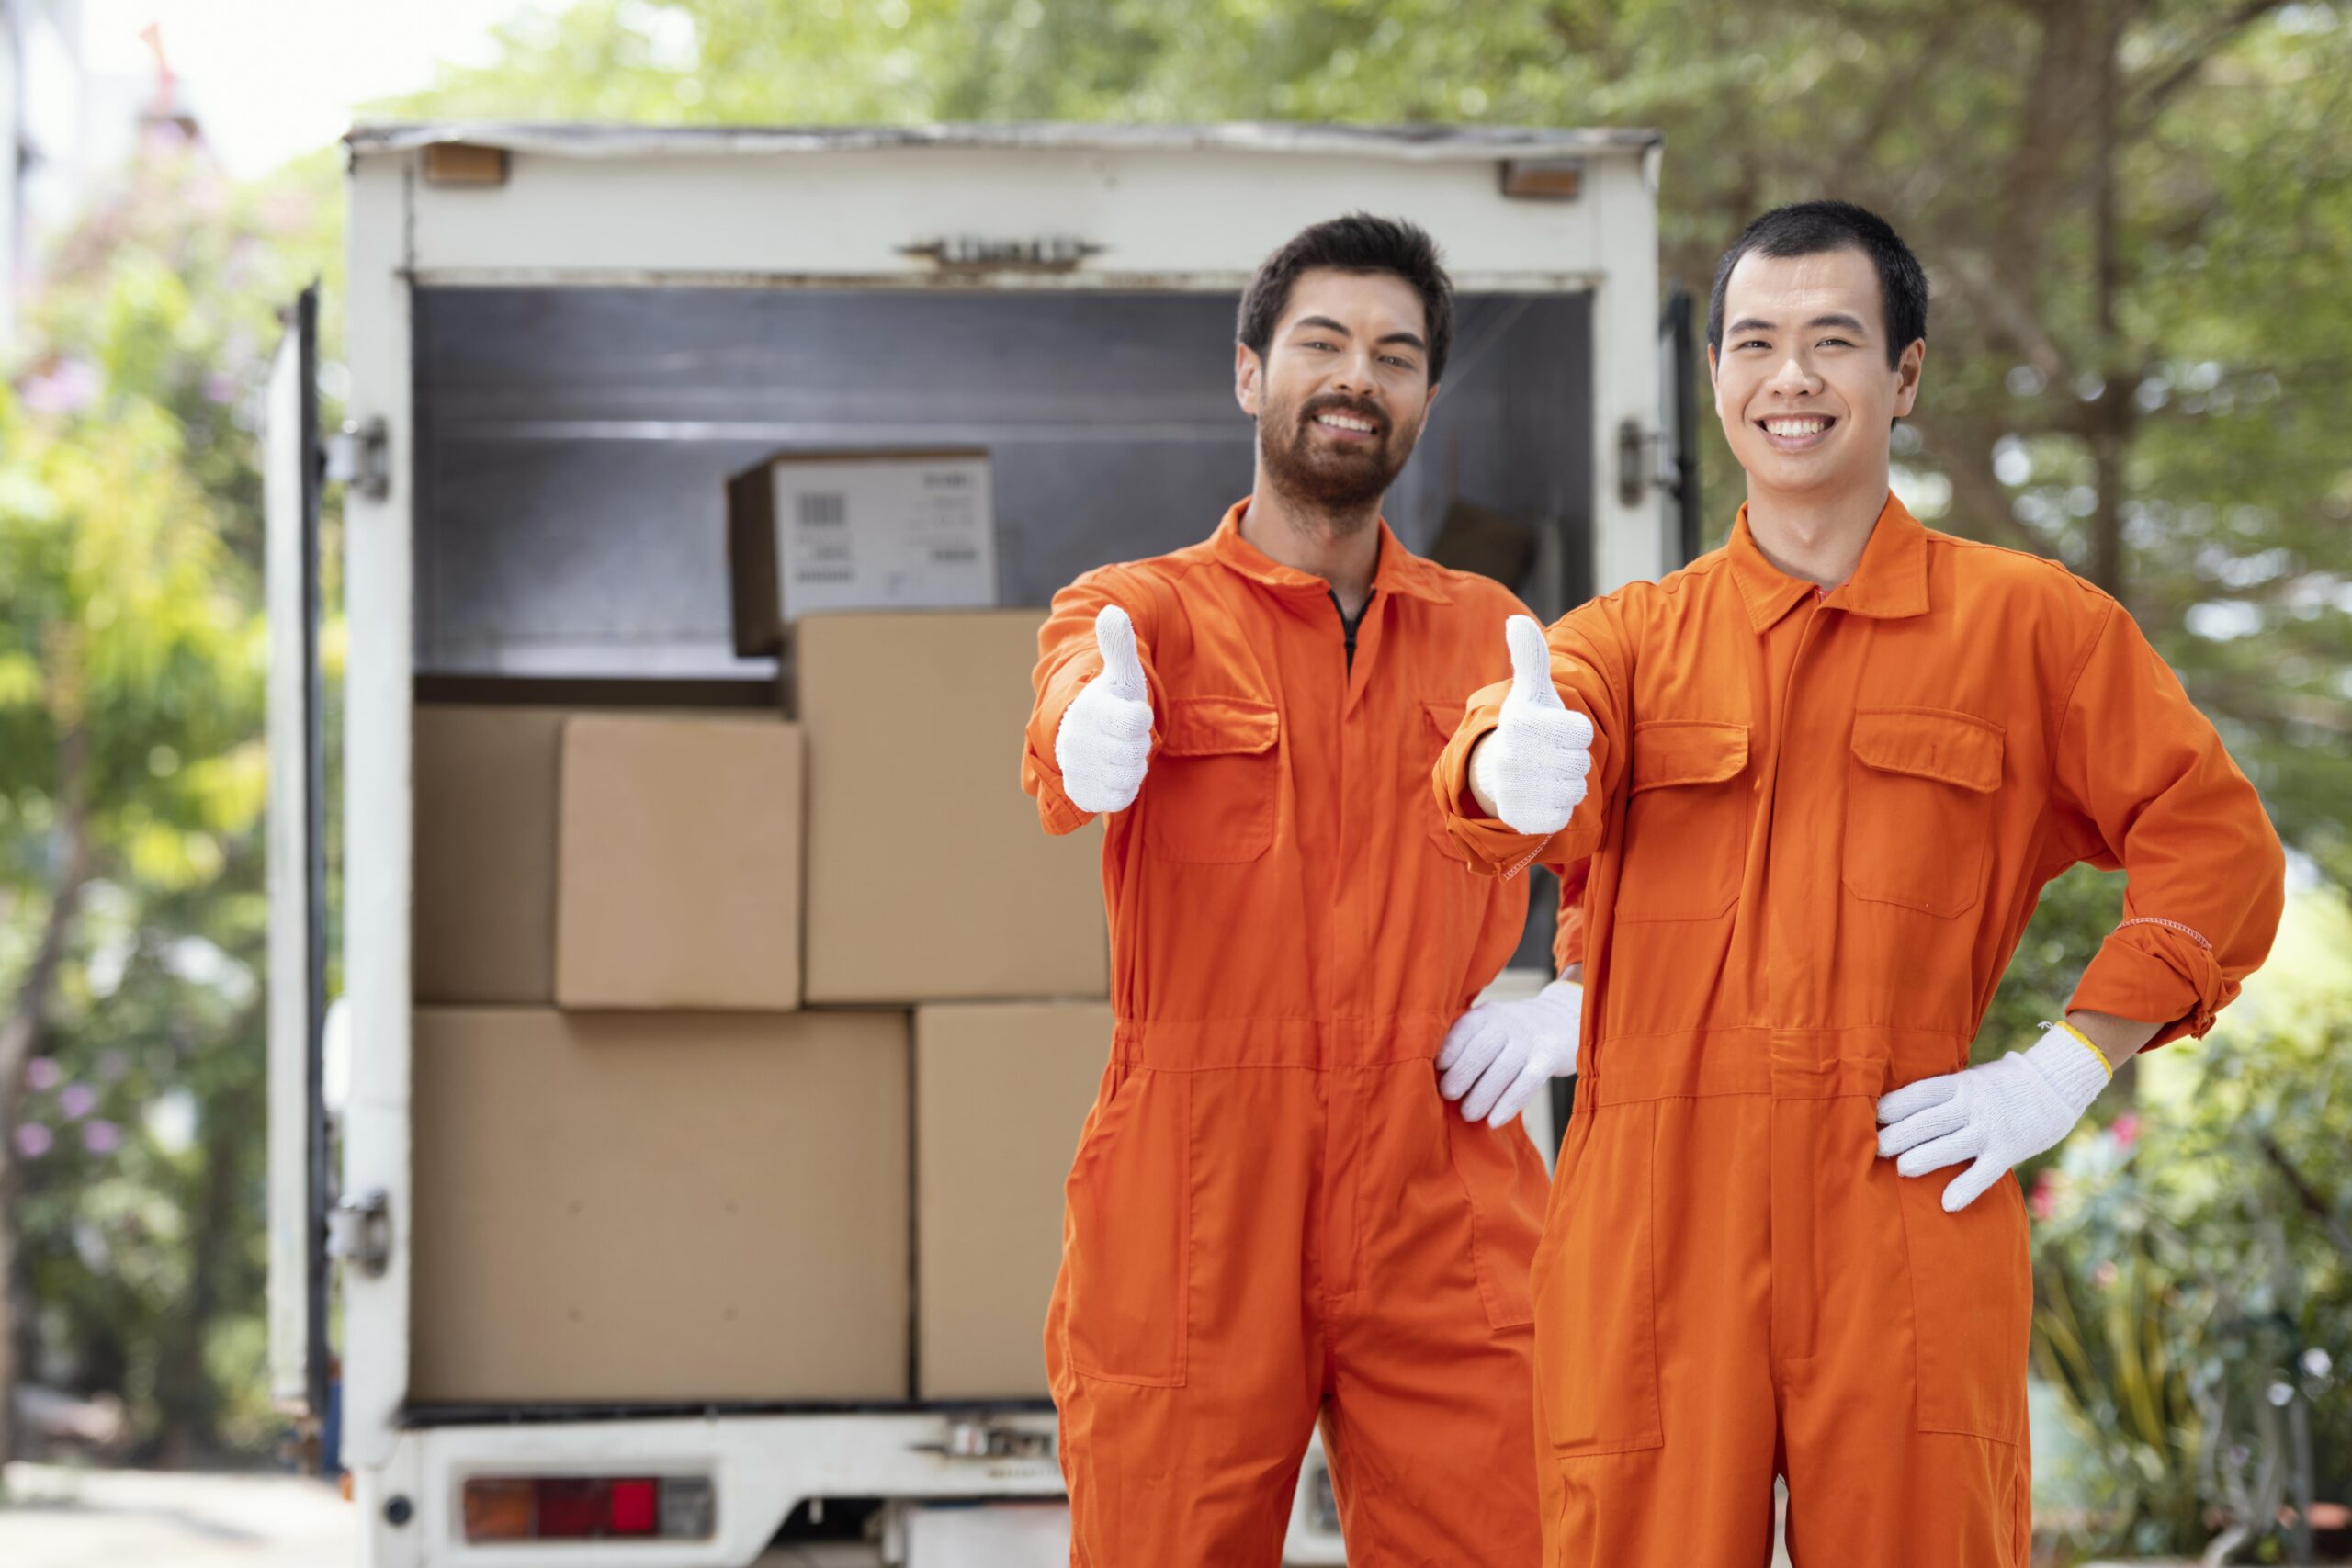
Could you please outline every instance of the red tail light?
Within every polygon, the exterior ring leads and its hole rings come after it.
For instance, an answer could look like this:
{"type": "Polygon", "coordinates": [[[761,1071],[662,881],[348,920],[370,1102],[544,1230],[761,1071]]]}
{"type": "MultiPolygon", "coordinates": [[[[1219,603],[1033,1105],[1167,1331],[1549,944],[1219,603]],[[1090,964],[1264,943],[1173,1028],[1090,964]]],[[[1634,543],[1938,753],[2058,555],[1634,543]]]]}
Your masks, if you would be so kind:
{"type": "Polygon", "coordinates": [[[619,1538],[690,1540],[710,1538],[716,1524],[715,1489],[710,1478],[698,1476],[566,1477],[478,1477],[465,1482],[462,1502],[464,1538],[468,1543],[619,1538]]]}

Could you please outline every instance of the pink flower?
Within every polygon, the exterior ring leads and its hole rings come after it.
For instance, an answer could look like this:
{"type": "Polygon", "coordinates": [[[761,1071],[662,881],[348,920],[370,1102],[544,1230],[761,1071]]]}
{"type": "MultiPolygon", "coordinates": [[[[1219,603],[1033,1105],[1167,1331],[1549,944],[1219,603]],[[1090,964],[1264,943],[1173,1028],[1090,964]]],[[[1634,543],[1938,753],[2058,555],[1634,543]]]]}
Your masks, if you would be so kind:
{"type": "Polygon", "coordinates": [[[37,412],[51,414],[72,414],[83,412],[96,401],[103,389],[103,378],[97,368],[81,361],[65,360],[55,362],[22,382],[19,394],[24,406],[37,412]]]}
{"type": "Polygon", "coordinates": [[[2140,1118],[2136,1112],[2127,1111],[2117,1116],[2109,1125],[2109,1132],[2120,1149],[2129,1150],[2135,1142],[2141,1128],[2140,1118]]]}
{"type": "Polygon", "coordinates": [[[42,1158],[50,1150],[53,1143],[53,1135],[48,1126],[36,1122],[28,1122],[18,1126],[14,1135],[18,1155],[28,1160],[42,1158]]]}
{"type": "Polygon", "coordinates": [[[119,1130],[116,1123],[103,1119],[88,1122],[82,1129],[82,1140],[85,1151],[96,1155],[107,1155],[117,1151],[120,1142],[119,1130]]]}
{"type": "Polygon", "coordinates": [[[2053,1211],[2061,1188],[2061,1184],[2054,1170],[2046,1168],[2037,1176],[2028,1200],[2030,1213],[2035,1220],[2047,1220],[2053,1211]]]}
{"type": "Polygon", "coordinates": [[[77,1121],[85,1116],[96,1107],[97,1098],[95,1090],[85,1084],[76,1082],[66,1086],[58,1095],[59,1107],[68,1119],[77,1121]]]}
{"type": "Polygon", "coordinates": [[[2093,1281],[2101,1290],[2111,1288],[2117,1280],[2119,1273],[2117,1266],[2111,1259],[2101,1262],[2094,1271],[2093,1281]]]}
{"type": "Polygon", "coordinates": [[[24,1078],[28,1087],[36,1090],[45,1090],[52,1088],[62,1079],[62,1071],[54,1059],[45,1056],[37,1056],[27,1062],[24,1071],[24,1078]]]}

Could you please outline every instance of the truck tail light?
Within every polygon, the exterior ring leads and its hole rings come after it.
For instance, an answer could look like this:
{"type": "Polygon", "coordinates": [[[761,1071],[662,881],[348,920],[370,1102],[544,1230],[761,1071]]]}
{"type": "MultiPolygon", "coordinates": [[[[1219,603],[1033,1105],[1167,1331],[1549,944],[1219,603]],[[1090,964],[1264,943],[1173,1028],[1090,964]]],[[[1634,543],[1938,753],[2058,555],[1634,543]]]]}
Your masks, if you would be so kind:
{"type": "Polygon", "coordinates": [[[715,1491],[711,1479],[700,1476],[561,1477],[476,1477],[465,1482],[462,1501],[463,1536],[468,1544],[557,1540],[644,1539],[697,1540],[710,1538],[715,1529],[715,1491]]]}

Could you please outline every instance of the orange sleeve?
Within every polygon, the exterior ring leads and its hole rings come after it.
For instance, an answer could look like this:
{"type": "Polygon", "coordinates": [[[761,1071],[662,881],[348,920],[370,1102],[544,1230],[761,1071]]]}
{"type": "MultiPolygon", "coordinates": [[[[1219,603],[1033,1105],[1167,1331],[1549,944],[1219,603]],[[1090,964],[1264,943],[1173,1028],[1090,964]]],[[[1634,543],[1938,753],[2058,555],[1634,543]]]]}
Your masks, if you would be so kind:
{"type": "Polygon", "coordinates": [[[1561,891],[1553,948],[1555,976],[1586,961],[1584,895],[1591,864],[1587,858],[1564,868],[1560,873],[1561,891]]]}
{"type": "Polygon", "coordinates": [[[2103,618],[2067,699],[2055,746],[2056,804],[2072,817],[2081,858],[2121,866],[2126,874],[2124,919],[2088,965],[2067,1006],[2159,1025],[2152,1047],[2186,1034],[2201,1036],[2267,955],[2284,908],[2284,852],[2258,795],[2170,670],[2121,606],[2105,599],[2103,618]]]}
{"type": "Polygon", "coordinates": [[[1610,601],[1594,601],[1569,614],[1547,631],[1555,683],[1565,705],[1588,716],[1595,730],[1587,795],[1565,829],[1548,838],[1517,833],[1500,821],[1485,816],[1468,788],[1468,761],[1473,748],[1496,726],[1509,681],[1487,686],[1470,696],[1466,715],[1432,770],[1432,784],[1448,832],[1470,855],[1473,869],[1493,875],[1510,875],[1534,861],[1563,867],[1589,857],[1601,840],[1608,805],[1616,794],[1623,767],[1623,737],[1629,727],[1623,698],[1628,683],[1622,640],[1610,601]]]}
{"type": "MultiPolygon", "coordinates": [[[[1065,711],[1087,682],[1102,671],[1102,661],[1095,638],[1095,619],[1101,609],[1114,604],[1127,611],[1136,631],[1137,651],[1156,716],[1167,712],[1163,689],[1151,653],[1158,625],[1158,599],[1139,575],[1118,567],[1105,567],[1085,574],[1054,596],[1049,614],[1039,633],[1040,660],[1033,671],[1034,706],[1025,729],[1022,773],[1023,789],[1036,800],[1041,821],[1047,833],[1067,834],[1092,819],[1063,793],[1055,743],[1065,711]]],[[[1156,724],[1152,740],[1156,753],[1161,737],[1156,724]]]]}

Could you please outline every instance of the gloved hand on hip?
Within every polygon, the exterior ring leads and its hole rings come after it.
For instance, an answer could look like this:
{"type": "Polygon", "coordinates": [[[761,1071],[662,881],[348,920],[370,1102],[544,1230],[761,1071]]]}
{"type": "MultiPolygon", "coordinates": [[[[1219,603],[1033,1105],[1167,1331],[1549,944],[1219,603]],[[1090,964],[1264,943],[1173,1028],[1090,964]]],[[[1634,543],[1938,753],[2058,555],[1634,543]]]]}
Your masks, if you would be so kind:
{"type": "Polygon", "coordinates": [[[1883,1096],[1877,1107],[1879,1155],[1896,1158],[1899,1176],[1911,1179],[1965,1161],[1974,1162],[1945,1186],[1940,1205],[1949,1213],[1963,1209],[2020,1162],[2055,1145],[2072,1130],[2112,1075],[2104,1056],[2071,1026],[2049,1025],[2041,1040],[2027,1050],[1954,1073],[1916,1082],[1883,1096]]]}
{"type": "Polygon", "coordinates": [[[1095,637],[1104,669],[1082,688],[1066,709],[1056,736],[1056,760],[1063,776],[1063,792],[1077,807],[1090,813],[1116,812],[1133,803],[1148,769],[1154,719],[1146,678],[1137,655],[1134,629],[1126,611],[1114,605],[1104,607],[1096,617],[1095,637]]]}
{"type": "Polygon", "coordinates": [[[1518,833],[1549,835],[1565,828],[1586,794],[1594,729],[1589,716],[1565,707],[1552,677],[1550,653],[1541,626],[1521,615],[1507,621],[1506,637],[1513,670],[1512,686],[1501,706],[1497,728],[1479,741],[1470,759],[1469,784],[1479,806],[1518,833]]]}
{"type": "Polygon", "coordinates": [[[1442,1096],[1461,1101],[1464,1119],[1499,1127],[1516,1116],[1537,1089],[1552,1078],[1576,1073],[1584,988],[1577,982],[1558,978],[1532,998],[1482,1004],[1467,1010],[1452,1027],[1436,1059],[1442,1096]]]}

